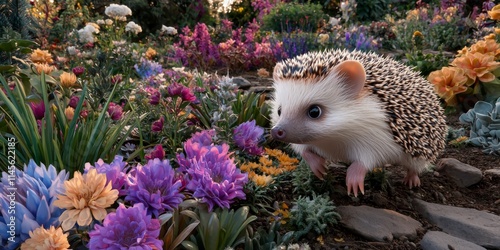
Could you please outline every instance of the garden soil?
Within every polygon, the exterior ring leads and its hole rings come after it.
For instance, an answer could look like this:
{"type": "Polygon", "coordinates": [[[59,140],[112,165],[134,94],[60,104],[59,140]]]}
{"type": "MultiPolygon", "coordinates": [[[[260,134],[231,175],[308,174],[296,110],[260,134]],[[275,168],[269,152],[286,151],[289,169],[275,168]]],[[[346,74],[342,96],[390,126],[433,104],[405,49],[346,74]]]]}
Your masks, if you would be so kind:
{"type": "MultiPolygon", "coordinates": [[[[337,167],[329,170],[328,174],[339,180],[337,185],[332,186],[331,197],[336,206],[347,205],[357,206],[362,205],[393,210],[400,213],[411,217],[423,223],[423,230],[419,231],[417,239],[396,238],[390,242],[373,242],[365,239],[344,228],[340,225],[331,226],[326,234],[320,236],[312,233],[303,238],[299,243],[308,243],[311,249],[420,249],[419,243],[425,233],[429,230],[440,230],[439,228],[431,224],[416,211],[412,204],[413,199],[417,198],[428,202],[487,211],[500,216],[500,178],[496,177],[486,176],[478,183],[469,187],[459,187],[447,176],[432,171],[421,174],[420,178],[422,183],[421,187],[411,189],[402,183],[406,170],[400,166],[390,166],[385,169],[389,172],[389,186],[385,191],[373,188],[367,188],[366,193],[355,198],[347,195],[344,184],[346,172],[346,168],[337,167]]],[[[454,158],[464,163],[469,164],[483,171],[500,167],[500,156],[490,155],[483,153],[480,148],[465,145],[460,147],[448,146],[439,158],[454,158]]],[[[283,201],[289,204],[293,201],[292,193],[293,186],[281,185],[279,192],[275,193],[275,201],[283,201]]],[[[447,123],[455,128],[464,127],[458,121],[459,115],[447,115],[447,123]]],[[[250,75],[246,75],[242,77],[258,80],[250,75]]],[[[268,81],[263,85],[268,85],[268,81]]]]}

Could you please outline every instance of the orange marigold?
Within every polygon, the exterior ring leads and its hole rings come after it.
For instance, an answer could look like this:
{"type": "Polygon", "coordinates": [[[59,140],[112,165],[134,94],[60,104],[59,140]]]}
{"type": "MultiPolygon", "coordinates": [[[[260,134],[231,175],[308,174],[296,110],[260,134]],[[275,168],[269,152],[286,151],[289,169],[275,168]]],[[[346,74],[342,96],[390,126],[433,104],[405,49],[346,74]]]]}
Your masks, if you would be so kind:
{"type": "Polygon", "coordinates": [[[74,87],[77,80],[77,79],[76,75],[73,73],[63,72],[60,76],[60,83],[61,87],[65,88],[74,87]]]}
{"type": "Polygon", "coordinates": [[[492,72],[500,66],[500,63],[495,61],[493,56],[488,54],[484,54],[477,52],[469,52],[463,56],[455,59],[451,64],[464,70],[465,74],[474,81],[478,79],[482,82],[489,82],[493,81],[496,77],[492,72]]]}
{"type": "Polygon", "coordinates": [[[463,69],[454,67],[443,67],[442,69],[430,73],[428,77],[429,82],[433,84],[438,95],[445,100],[448,105],[456,105],[456,100],[455,96],[456,94],[465,92],[468,88],[467,84],[470,82],[463,69]]]}
{"type": "Polygon", "coordinates": [[[500,4],[499,4],[495,6],[489,11],[487,11],[488,14],[491,19],[496,20],[500,20],[500,4]]]}
{"type": "Polygon", "coordinates": [[[500,45],[493,39],[488,39],[479,41],[470,47],[470,52],[474,53],[476,52],[484,54],[493,55],[497,60],[500,56],[500,45]]]}
{"type": "Polygon", "coordinates": [[[52,55],[47,51],[49,50],[43,50],[37,49],[33,51],[30,56],[30,60],[35,63],[43,63],[52,64],[53,62],[52,55]]]}

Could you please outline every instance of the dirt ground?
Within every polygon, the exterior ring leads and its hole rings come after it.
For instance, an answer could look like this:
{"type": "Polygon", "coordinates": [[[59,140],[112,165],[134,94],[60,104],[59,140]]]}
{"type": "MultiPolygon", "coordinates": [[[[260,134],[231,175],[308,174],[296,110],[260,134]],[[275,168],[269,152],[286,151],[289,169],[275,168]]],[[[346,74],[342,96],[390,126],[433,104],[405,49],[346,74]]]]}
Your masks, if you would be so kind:
{"type": "MultiPolygon", "coordinates": [[[[429,202],[488,211],[500,216],[500,177],[484,177],[479,183],[467,188],[458,187],[446,175],[431,171],[421,174],[420,178],[422,183],[422,187],[410,189],[402,183],[403,178],[407,172],[400,166],[390,166],[385,169],[390,172],[388,180],[390,184],[385,191],[374,188],[367,188],[364,195],[354,198],[347,195],[343,184],[345,180],[346,168],[340,167],[330,169],[329,173],[337,179],[339,184],[332,187],[331,197],[336,206],[347,205],[364,205],[393,210],[422,222],[424,230],[418,233],[418,238],[410,240],[406,239],[395,239],[391,242],[371,242],[351,232],[339,225],[330,227],[327,234],[323,235],[321,240],[318,236],[312,233],[300,241],[308,243],[312,249],[419,249],[419,242],[427,230],[440,230],[419,215],[413,208],[412,201],[415,197],[429,202]]],[[[480,148],[469,146],[459,148],[448,146],[440,158],[453,158],[476,167],[483,171],[500,167],[500,156],[483,154],[480,148]]],[[[290,191],[294,187],[283,187],[277,198],[290,199],[290,191]]],[[[457,127],[458,115],[448,117],[448,123],[457,127]]]]}

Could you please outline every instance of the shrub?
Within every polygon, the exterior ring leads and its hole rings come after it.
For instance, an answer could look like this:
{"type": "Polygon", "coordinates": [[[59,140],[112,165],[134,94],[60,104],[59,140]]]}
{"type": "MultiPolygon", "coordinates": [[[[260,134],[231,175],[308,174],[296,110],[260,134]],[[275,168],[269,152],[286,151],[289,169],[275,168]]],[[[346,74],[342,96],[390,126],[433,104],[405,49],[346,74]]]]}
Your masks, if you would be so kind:
{"type": "Polygon", "coordinates": [[[318,29],[318,25],[321,20],[326,18],[321,6],[322,5],[308,3],[304,4],[292,3],[282,3],[271,9],[270,13],[263,18],[263,29],[266,30],[280,32],[290,32],[298,30],[309,32],[314,32],[318,29]]]}
{"type": "Polygon", "coordinates": [[[356,0],[357,5],[356,8],[356,17],[359,21],[364,22],[368,22],[381,20],[389,12],[388,5],[388,0],[356,0]]]}

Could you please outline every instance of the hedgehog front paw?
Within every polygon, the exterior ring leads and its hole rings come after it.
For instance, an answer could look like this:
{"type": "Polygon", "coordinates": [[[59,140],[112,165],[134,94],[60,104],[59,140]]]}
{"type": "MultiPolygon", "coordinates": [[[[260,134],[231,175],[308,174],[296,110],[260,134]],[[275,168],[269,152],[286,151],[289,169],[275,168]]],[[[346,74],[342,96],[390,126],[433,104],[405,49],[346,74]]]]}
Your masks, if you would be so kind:
{"type": "Polygon", "coordinates": [[[346,177],[347,192],[349,196],[352,190],[355,197],[357,197],[358,193],[358,189],[363,195],[364,193],[364,181],[367,170],[365,166],[358,162],[354,162],[348,167],[346,177]]]}
{"type": "Polygon", "coordinates": [[[326,175],[325,160],[324,158],[313,152],[309,149],[306,149],[306,150],[302,152],[301,156],[307,163],[312,171],[319,179],[323,180],[325,175],[326,175]]]}
{"type": "Polygon", "coordinates": [[[406,176],[403,181],[404,184],[408,185],[410,189],[414,187],[419,187],[421,184],[418,174],[418,173],[412,171],[408,171],[406,176]]]}

